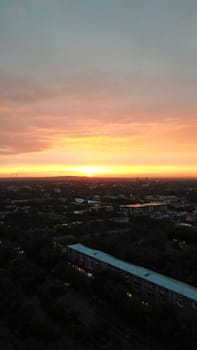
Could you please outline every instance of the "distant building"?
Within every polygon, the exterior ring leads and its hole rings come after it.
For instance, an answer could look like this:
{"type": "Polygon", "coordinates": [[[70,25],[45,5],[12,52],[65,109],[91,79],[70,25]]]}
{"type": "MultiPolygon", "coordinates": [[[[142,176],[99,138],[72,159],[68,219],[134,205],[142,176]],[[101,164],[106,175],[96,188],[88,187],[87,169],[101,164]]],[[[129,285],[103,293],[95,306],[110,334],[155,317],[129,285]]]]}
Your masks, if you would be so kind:
{"type": "Polygon", "coordinates": [[[168,203],[172,203],[175,202],[180,201],[180,198],[176,197],[178,196],[170,195],[149,195],[145,196],[145,198],[147,201],[156,201],[168,203]]]}
{"type": "Polygon", "coordinates": [[[101,203],[99,200],[89,199],[87,201],[88,204],[93,205],[100,205],[101,203]]]}
{"type": "Polygon", "coordinates": [[[75,197],[74,200],[75,203],[80,204],[86,203],[86,199],[77,197],[75,197]]]}
{"type": "Polygon", "coordinates": [[[73,244],[63,248],[63,252],[66,252],[68,259],[72,262],[74,266],[87,273],[93,275],[94,271],[108,269],[120,273],[124,278],[126,283],[125,284],[127,289],[126,292],[129,297],[136,296],[140,296],[144,302],[157,303],[166,302],[174,304],[182,308],[185,307],[190,307],[197,311],[197,288],[191,286],[181,282],[160,274],[148,269],[129,263],[125,262],[103,252],[89,248],[81,244],[73,244]]]}
{"type": "Polygon", "coordinates": [[[148,203],[124,205],[121,205],[120,208],[121,212],[123,212],[123,214],[127,216],[136,215],[141,215],[150,214],[156,211],[164,211],[167,209],[167,205],[166,203],[154,202],[150,202],[148,203]]]}
{"type": "Polygon", "coordinates": [[[177,226],[189,228],[193,227],[192,226],[192,224],[181,222],[182,223],[178,223],[177,226]]]}
{"type": "Polygon", "coordinates": [[[124,224],[128,224],[130,222],[130,218],[125,216],[120,216],[122,217],[114,217],[109,220],[116,223],[124,224]]]}

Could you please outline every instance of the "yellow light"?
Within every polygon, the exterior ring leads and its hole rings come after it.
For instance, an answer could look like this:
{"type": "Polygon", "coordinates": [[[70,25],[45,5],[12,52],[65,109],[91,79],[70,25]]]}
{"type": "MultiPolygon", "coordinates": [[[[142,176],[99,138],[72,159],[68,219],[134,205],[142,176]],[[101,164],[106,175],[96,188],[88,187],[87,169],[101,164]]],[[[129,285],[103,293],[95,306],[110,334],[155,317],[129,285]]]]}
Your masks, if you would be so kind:
{"type": "Polygon", "coordinates": [[[97,175],[108,174],[112,172],[113,171],[109,168],[105,166],[88,165],[86,166],[80,166],[77,168],[75,170],[84,175],[90,177],[97,175]]]}
{"type": "Polygon", "coordinates": [[[170,176],[174,177],[181,176],[195,177],[197,173],[197,165],[189,166],[184,166],[186,167],[175,165],[163,165],[158,166],[152,165],[148,166],[148,165],[141,166],[133,165],[134,166],[128,165],[111,165],[110,167],[104,164],[94,165],[84,165],[80,164],[76,166],[71,165],[55,164],[50,164],[42,165],[38,164],[32,165],[27,165],[17,164],[19,165],[11,166],[7,165],[1,166],[0,173],[0,177],[7,176],[11,177],[32,176],[82,176],[95,177],[93,176],[103,177],[101,176],[108,177],[113,176],[117,177],[122,176],[126,177],[139,176],[156,176],[161,177],[170,176]]]}
{"type": "Polygon", "coordinates": [[[128,292],[127,291],[127,296],[130,298],[132,298],[132,293],[128,292]]]}

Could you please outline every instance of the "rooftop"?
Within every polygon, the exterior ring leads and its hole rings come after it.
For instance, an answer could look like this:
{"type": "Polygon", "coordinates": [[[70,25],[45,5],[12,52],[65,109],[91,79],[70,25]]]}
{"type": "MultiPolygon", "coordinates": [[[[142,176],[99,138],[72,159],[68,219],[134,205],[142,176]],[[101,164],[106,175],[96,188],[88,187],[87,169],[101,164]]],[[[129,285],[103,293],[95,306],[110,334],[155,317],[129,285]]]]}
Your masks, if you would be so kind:
{"type": "Polygon", "coordinates": [[[136,208],[140,208],[152,206],[161,206],[166,205],[165,203],[157,202],[149,202],[147,203],[140,203],[134,204],[122,205],[122,207],[127,207],[136,208]]]}

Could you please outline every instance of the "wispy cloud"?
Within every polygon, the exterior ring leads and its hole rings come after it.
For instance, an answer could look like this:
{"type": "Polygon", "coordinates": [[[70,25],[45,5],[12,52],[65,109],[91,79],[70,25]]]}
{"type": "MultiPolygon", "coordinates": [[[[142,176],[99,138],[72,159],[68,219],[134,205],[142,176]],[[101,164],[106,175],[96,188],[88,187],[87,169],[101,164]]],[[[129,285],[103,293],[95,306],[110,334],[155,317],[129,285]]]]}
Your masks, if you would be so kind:
{"type": "Polygon", "coordinates": [[[188,80],[181,83],[185,87],[179,87],[180,79],[170,78],[175,90],[172,97],[172,89],[168,91],[166,78],[161,79],[148,77],[140,73],[135,73],[128,76],[119,75],[91,73],[87,74],[76,74],[53,78],[47,78],[43,83],[7,73],[0,71],[0,151],[1,155],[37,152],[52,149],[72,154],[80,150],[85,156],[92,155],[92,149],[99,160],[102,156],[109,162],[114,157],[115,151],[120,160],[123,153],[122,160],[129,162],[130,154],[158,154],[172,151],[177,154],[185,151],[193,153],[197,151],[196,135],[197,129],[196,113],[197,109],[195,97],[193,90],[197,83],[195,80],[188,80]]]}
{"type": "Polygon", "coordinates": [[[21,113],[25,111],[25,108],[21,106],[21,107],[5,105],[0,105],[0,113],[21,113]]]}
{"type": "Polygon", "coordinates": [[[12,6],[14,7],[7,8],[7,10],[8,14],[18,16],[25,16],[27,13],[27,9],[23,6],[12,6]]]}

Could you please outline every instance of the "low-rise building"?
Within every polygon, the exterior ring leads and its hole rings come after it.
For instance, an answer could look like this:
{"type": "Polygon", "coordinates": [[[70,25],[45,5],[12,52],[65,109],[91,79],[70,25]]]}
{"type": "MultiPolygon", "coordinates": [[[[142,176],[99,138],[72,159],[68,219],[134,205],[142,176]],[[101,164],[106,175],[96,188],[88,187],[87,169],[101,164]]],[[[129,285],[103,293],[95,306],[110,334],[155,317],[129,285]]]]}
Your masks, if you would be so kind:
{"type": "Polygon", "coordinates": [[[139,203],[135,204],[121,205],[120,208],[121,212],[123,212],[125,216],[137,215],[150,214],[156,211],[164,211],[167,209],[167,205],[166,203],[154,202],[151,202],[147,203],[139,203]]]}

